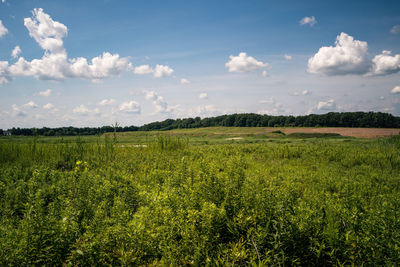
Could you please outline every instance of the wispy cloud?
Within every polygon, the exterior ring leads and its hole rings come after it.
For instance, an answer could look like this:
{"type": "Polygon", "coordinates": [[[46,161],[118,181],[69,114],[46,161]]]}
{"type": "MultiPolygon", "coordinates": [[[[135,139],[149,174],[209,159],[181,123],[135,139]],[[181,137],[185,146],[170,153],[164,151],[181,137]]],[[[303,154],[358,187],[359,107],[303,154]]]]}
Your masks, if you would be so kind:
{"type": "Polygon", "coordinates": [[[301,24],[299,25],[308,25],[312,27],[313,26],[317,23],[317,21],[314,16],[307,17],[307,16],[303,18],[302,18],[299,23],[301,24]]]}

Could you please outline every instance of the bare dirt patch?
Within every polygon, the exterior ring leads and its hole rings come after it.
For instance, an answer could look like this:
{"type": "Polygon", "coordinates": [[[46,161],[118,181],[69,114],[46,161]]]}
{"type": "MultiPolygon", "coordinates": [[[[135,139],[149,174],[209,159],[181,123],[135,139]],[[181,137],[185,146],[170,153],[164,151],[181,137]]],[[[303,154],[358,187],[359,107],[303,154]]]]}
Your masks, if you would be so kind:
{"type": "Polygon", "coordinates": [[[120,145],[120,147],[147,147],[147,145],[145,144],[122,144],[124,145],[120,145]]]}
{"type": "Polygon", "coordinates": [[[226,140],[241,140],[244,138],[242,137],[234,137],[230,138],[226,138],[226,140]]]}
{"type": "Polygon", "coordinates": [[[400,134],[400,129],[386,128],[345,128],[337,127],[315,128],[278,128],[273,129],[275,130],[279,130],[283,132],[287,135],[293,133],[335,133],[339,134],[343,136],[348,136],[360,138],[368,138],[383,137],[387,137],[395,135],[400,134]]]}

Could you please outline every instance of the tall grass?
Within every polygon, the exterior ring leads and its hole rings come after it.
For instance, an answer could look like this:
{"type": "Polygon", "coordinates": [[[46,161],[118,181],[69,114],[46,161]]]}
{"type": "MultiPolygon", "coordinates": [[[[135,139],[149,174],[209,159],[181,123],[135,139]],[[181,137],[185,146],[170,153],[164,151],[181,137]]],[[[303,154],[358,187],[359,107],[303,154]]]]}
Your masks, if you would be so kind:
{"type": "Polygon", "coordinates": [[[0,265],[30,266],[35,265],[192,265],[329,266],[333,265],[396,266],[400,261],[400,140],[396,137],[361,143],[316,139],[312,141],[292,143],[229,144],[200,146],[190,145],[187,139],[168,136],[150,140],[149,147],[118,146],[112,138],[98,139],[96,143],[88,143],[78,137],[74,142],[46,144],[33,141],[27,144],[0,142],[0,265]]]}

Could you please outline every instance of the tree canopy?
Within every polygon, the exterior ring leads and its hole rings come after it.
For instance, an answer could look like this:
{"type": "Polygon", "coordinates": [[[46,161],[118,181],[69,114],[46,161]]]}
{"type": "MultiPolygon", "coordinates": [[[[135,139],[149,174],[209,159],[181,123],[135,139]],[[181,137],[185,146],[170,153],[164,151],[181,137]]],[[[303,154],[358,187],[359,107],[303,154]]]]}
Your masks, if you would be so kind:
{"type": "Polygon", "coordinates": [[[345,112],[341,113],[333,112],[319,115],[315,114],[296,116],[277,116],[263,115],[251,113],[235,114],[224,115],[213,117],[202,118],[198,117],[193,118],[171,119],[149,123],[142,126],[127,126],[123,127],[119,126],[85,127],[66,127],[50,128],[46,127],[40,128],[13,128],[7,130],[13,135],[25,135],[30,136],[35,135],[54,136],[94,135],[109,132],[145,131],[160,130],[167,130],[185,128],[194,128],[218,126],[233,127],[351,127],[374,128],[400,128],[400,118],[387,113],[375,112],[345,112]]]}

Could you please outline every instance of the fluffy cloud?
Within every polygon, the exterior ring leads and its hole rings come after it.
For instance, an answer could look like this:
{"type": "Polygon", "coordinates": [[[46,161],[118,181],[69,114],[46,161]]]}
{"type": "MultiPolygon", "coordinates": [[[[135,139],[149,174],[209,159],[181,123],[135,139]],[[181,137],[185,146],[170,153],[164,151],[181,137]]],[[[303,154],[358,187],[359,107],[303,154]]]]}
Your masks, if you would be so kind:
{"type": "Polygon", "coordinates": [[[315,25],[317,22],[317,21],[314,16],[309,17],[305,16],[307,17],[302,18],[299,23],[303,26],[304,25],[310,25],[311,27],[315,25]]]}
{"type": "Polygon", "coordinates": [[[88,64],[86,58],[78,57],[80,58],[72,59],[70,61],[70,72],[65,75],[72,77],[91,79],[101,79],[106,78],[112,76],[118,75],[132,68],[131,62],[130,64],[127,58],[122,58],[117,54],[112,54],[105,51],[102,56],[95,57],[91,60],[91,64],[88,64]]]}
{"type": "Polygon", "coordinates": [[[291,60],[292,58],[292,56],[290,55],[285,54],[284,57],[285,60],[291,60]]]}
{"type": "Polygon", "coordinates": [[[7,28],[3,25],[2,21],[0,19],[0,38],[7,34],[8,32],[7,28]]]}
{"type": "Polygon", "coordinates": [[[152,68],[148,65],[142,65],[134,68],[134,73],[139,75],[150,74],[152,73],[155,78],[158,78],[170,76],[174,71],[173,69],[168,66],[164,65],[158,65],[158,63],[154,69],[152,68]]]}
{"type": "Polygon", "coordinates": [[[46,110],[51,110],[55,111],[56,109],[54,105],[50,103],[46,103],[48,104],[43,105],[43,109],[46,110]]]}
{"type": "Polygon", "coordinates": [[[24,18],[24,25],[28,30],[30,35],[44,50],[55,53],[59,53],[64,51],[63,43],[62,39],[67,35],[67,27],[63,24],[59,22],[53,20],[48,14],[44,13],[42,8],[35,8],[32,12],[33,18],[24,18]]]}
{"type": "Polygon", "coordinates": [[[126,101],[128,102],[123,102],[119,107],[119,111],[130,114],[139,114],[141,112],[141,108],[139,103],[135,101],[126,101]]]}
{"type": "MultiPolygon", "coordinates": [[[[20,106],[19,106],[15,104],[12,105],[12,109],[10,114],[13,116],[22,117],[26,117],[28,116],[28,112],[27,109],[35,109],[39,107],[35,102],[31,101],[30,101],[26,103],[20,106]]],[[[28,111],[31,112],[33,111],[28,111]]]]}
{"type": "Polygon", "coordinates": [[[16,47],[12,50],[11,55],[13,58],[17,58],[20,53],[22,52],[19,46],[14,46],[16,47]]]}
{"type": "Polygon", "coordinates": [[[47,97],[51,95],[52,91],[51,89],[48,89],[44,91],[41,91],[37,94],[40,96],[42,96],[47,97]]]}
{"type": "Polygon", "coordinates": [[[207,93],[202,93],[199,95],[199,99],[208,99],[208,97],[207,93]]]}
{"type": "Polygon", "coordinates": [[[318,113],[324,113],[328,112],[337,111],[338,109],[336,103],[334,99],[330,99],[326,101],[321,101],[316,104],[316,105],[312,107],[308,110],[307,114],[318,113]]]}
{"type": "Polygon", "coordinates": [[[66,75],[64,74],[68,72],[68,67],[67,58],[66,54],[50,54],[46,53],[42,59],[33,59],[31,62],[27,61],[22,57],[19,58],[17,62],[9,67],[10,74],[17,76],[32,76],[38,79],[45,80],[63,80],[66,75]]]}
{"type": "Polygon", "coordinates": [[[253,57],[249,56],[244,52],[242,52],[237,56],[230,55],[230,59],[225,65],[229,70],[229,72],[248,72],[262,68],[269,66],[267,65],[269,64],[258,61],[253,57]]]}
{"type": "Polygon", "coordinates": [[[221,110],[217,108],[213,105],[207,105],[203,106],[198,106],[184,111],[184,115],[183,113],[182,116],[195,117],[199,116],[202,117],[207,117],[221,115],[221,114],[234,113],[232,112],[228,112],[221,110]]]}
{"type": "Polygon", "coordinates": [[[322,101],[318,102],[317,106],[317,110],[329,111],[337,109],[336,108],[336,104],[334,100],[335,99],[331,99],[327,101],[322,101]]]}
{"type": "Polygon", "coordinates": [[[38,108],[38,105],[32,101],[29,101],[29,102],[21,106],[24,108],[38,108]]]}
{"type": "Polygon", "coordinates": [[[99,105],[104,106],[111,105],[115,104],[116,101],[113,99],[104,99],[98,103],[99,105]]]}
{"type": "Polygon", "coordinates": [[[182,78],[180,81],[181,84],[189,84],[190,82],[188,79],[182,78]]]}
{"type": "Polygon", "coordinates": [[[0,85],[4,83],[10,82],[11,78],[9,70],[8,62],[6,61],[0,61],[0,85]]]}
{"type": "Polygon", "coordinates": [[[300,92],[296,92],[292,95],[296,96],[305,95],[303,96],[307,95],[310,95],[311,93],[311,92],[307,90],[304,90],[300,92]]]}
{"type": "Polygon", "coordinates": [[[148,74],[153,73],[153,69],[148,65],[142,65],[134,68],[134,73],[137,74],[148,74]]]}
{"type": "Polygon", "coordinates": [[[354,74],[364,74],[368,72],[370,65],[366,57],[367,55],[367,42],[356,40],[351,36],[342,32],[336,39],[335,46],[321,47],[315,55],[308,60],[308,72],[315,74],[337,75],[354,74]]]}
{"type": "Polygon", "coordinates": [[[395,86],[391,91],[392,94],[400,94],[400,86],[395,86]]]}
{"type": "Polygon", "coordinates": [[[95,57],[89,61],[85,58],[81,57],[69,59],[63,45],[63,38],[67,36],[68,28],[63,24],[53,20],[48,14],[44,13],[42,8],[32,10],[32,18],[24,18],[24,26],[29,30],[29,35],[46,51],[41,59],[35,59],[28,61],[21,56],[16,63],[8,67],[2,73],[2,67],[4,68],[0,61],[0,84],[9,81],[11,76],[32,76],[38,79],[45,80],[62,80],[66,78],[76,78],[89,79],[94,81],[112,76],[118,75],[132,68],[132,66],[128,59],[115,54],[104,52],[101,56],[95,57]]]}
{"type": "Polygon", "coordinates": [[[89,114],[90,112],[90,111],[86,106],[82,104],[83,105],[78,106],[73,109],[73,113],[84,114],[89,114]]]}
{"type": "Polygon", "coordinates": [[[400,54],[399,54],[392,56],[390,51],[383,50],[381,54],[375,56],[372,60],[372,68],[370,72],[367,74],[372,75],[385,75],[395,73],[400,71],[400,54]]]}
{"type": "Polygon", "coordinates": [[[281,114],[286,112],[281,103],[277,102],[272,98],[267,98],[269,99],[261,100],[258,102],[261,104],[267,104],[269,108],[265,108],[257,111],[259,112],[256,113],[260,114],[277,115],[281,115],[281,114]]]}
{"type": "Polygon", "coordinates": [[[356,40],[351,36],[342,32],[336,39],[335,46],[321,47],[317,53],[308,60],[308,72],[314,74],[337,75],[357,74],[370,76],[375,75],[386,75],[398,72],[400,71],[400,55],[398,54],[392,56],[390,51],[383,50],[381,54],[377,55],[371,60],[367,58],[367,53],[368,47],[367,42],[356,40]]]}
{"type": "Polygon", "coordinates": [[[155,69],[154,70],[153,76],[156,78],[166,77],[172,75],[172,74],[174,71],[173,69],[168,66],[164,65],[159,65],[157,64],[155,69]]]}
{"type": "Polygon", "coordinates": [[[395,25],[391,28],[390,33],[395,34],[396,34],[400,33],[400,25],[395,25]]]}
{"type": "Polygon", "coordinates": [[[163,97],[158,95],[155,91],[150,91],[146,93],[145,98],[150,101],[152,101],[153,105],[154,105],[155,109],[154,113],[169,113],[174,111],[177,107],[178,106],[170,107],[168,104],[164,99],[163,97]]]}
{"type": "Polygon", "coordinates": [[[92,110],[93,109],[90,109],[84,105],[83,104],[78,106],[73,109],[73,113],[75,113],[81,115],[87,116],[88,115],[100,115],[100,110],[96,108],[92,110]]]}
{"type": "Polygon", "coordinates": [[[22,117],[26,117],[27,115],[27,113],[21,110],[20,107],[18,107],[15,103],[14,105],[13,103],[12,108],[11,114],[14,116],[22,117]]]}

